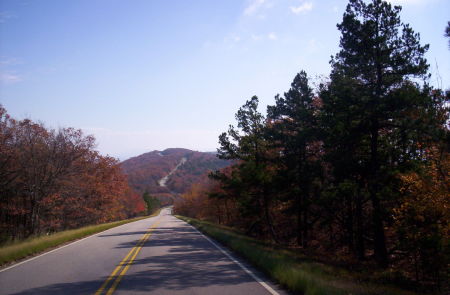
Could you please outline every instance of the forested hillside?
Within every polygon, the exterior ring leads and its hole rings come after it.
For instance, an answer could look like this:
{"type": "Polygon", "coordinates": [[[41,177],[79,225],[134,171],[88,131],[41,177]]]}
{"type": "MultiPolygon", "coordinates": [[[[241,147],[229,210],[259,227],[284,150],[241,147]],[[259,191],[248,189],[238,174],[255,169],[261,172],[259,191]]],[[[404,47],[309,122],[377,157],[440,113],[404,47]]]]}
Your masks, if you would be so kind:
{"type": "Polygon", "coordinates": [[[330,61],[332,70],[327,80],[313,90],[306,71],[301,71],[295,76],[290,89],[282,95],[276,95],[274,104],[268,107],[266,115],[258,111],[259,97],[253,96],[236,113],[237,127],[232,126],[220,136],[219,158],[237,161],[233,166],[213,173],[208,183],[195,186],[177,203],[175,209],[178,213],[235,227],[245,233],[276,244],[291,247],[321,260],[371,272],[371,279],[382,275],[384,282],[394,282],[418,290],[447,292],[450,257],[450,178],[449,91],[433,88],[429,83],[429,66],[425,56],[429,46],[421,44],[419,35],[408,25],[400,21],[401,8],[379,0],[368,1],[350,0],[341,23],[337,26],[341,34],[339,51],[330,61]]]}
{"type": "Polygon", "coordinates": [[[10,117],[0,104],[0,241],[23,238],[32,235],[46,234],[87,225],[107,222],[135,216],[146,209],[141,196],[137,194],[129,187],[125,175],[121,172],[117,159],[100,155],[95,149],[95,139],[91,136],[86,136],[79,130],[68,128],[56,130],[46,128],[43,124],[27,120],[16,120],[10,117]]]}
{"type": "Polygon", "coordinates": [[[199,152],[186,149],[176,148],[171,148],[163,151],[154,151],[131,158],[121,163],[122,169],[127,176],[130,186],[137,191],[141,193],[147,192],[156,197],[164,204],[171,203],[178,194],[184,193],[195,183],[202,182],[206,179],[209,172],[228,166],[230,162],[226,160],[219,159],[212,153],[199,152]],[[167,178],[164,184],[159,183],[163,178],[172,172],[167,178]],[[173,169],[179,165],[176,170],[173,169]]]}

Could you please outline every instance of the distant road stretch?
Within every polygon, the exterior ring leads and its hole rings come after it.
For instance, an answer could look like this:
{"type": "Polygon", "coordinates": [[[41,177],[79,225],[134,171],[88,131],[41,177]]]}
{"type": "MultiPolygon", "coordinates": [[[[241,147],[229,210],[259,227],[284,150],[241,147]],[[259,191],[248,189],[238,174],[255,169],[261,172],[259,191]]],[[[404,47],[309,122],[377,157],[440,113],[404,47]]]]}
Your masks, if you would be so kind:
{"type": "Polygon", "coordinates": [[[241,294],[247,295],[258,294],[284,294],[284,292],[269,283],[255,280],[254,272],[248,273],[235,261],[206,238],[185,222],[171,216],[171,208],[165,208],[158,216],[120,226],[62,247],[0,271],[0,294],[156,294],[160,295],[171,294],[211,294],[215,295],[228,294],[232,295],[241,294]]]}

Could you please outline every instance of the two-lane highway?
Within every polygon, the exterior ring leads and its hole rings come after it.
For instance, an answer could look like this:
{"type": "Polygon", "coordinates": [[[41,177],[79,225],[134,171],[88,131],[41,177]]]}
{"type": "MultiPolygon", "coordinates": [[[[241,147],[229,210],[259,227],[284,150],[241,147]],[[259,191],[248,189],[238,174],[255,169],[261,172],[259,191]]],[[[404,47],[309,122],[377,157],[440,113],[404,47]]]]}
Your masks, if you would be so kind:
{"type": "Polygon", "coordinates": [[[0,294],[175,294],[280,294],[284,292],[266,282],[257,282],[253,274],[247,272],[223,251],[185,222],[172,216],[170,208],[166,208],[157,216],[117,227],[81,240],[0,271],[0,294]]]}

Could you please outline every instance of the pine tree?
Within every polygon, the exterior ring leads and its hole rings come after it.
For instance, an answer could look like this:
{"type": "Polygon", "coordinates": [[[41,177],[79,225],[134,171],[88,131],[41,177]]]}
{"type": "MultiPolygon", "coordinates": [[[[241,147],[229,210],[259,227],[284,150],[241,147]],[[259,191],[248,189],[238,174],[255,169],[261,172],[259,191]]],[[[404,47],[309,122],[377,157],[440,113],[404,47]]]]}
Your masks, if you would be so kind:
{"type": "Polygon", "coordinates": [[[237,197],[244,214],[252,216],[256,219],[252,224],[256,224],[262,218],[272,239],[277,240],[270,212],[271,202],[270,186],[271,178],[271,174],[267,169],[269,163],[267,159],[268,148],[268,144],[265,137],[266,121],[264,116],[258,110],[259,99],[254,96],[238,110],[235,117],[238,123],[237,128],[231,125],[227,133],[222,133],[219,137],[220,148],[218,150],[218,156],[222,159],[230,159],[238,161],[231,175],[231,179],[225,175],[216,174],[216,179],[222,180],[222,183],[230,189],[235,191],[239,196],[237,197]]]}
{"type": "Polygon", "coordinates": [[[388,255],[384,230],[385,214],[382,203],[387,194],[381,184],[387,184],[398,161],[405,163],[416,155],[418,139],[414,124],[408,124],[420,108],[425,108],[429,97],[426,89],[421,92],[418,82],[427,78],[428,65],[424,57],[429,45],[421,46],[419,34],[415,33],[408,25],[401,22],[399,15],[402,8],[381,0],[373,0],[367,3],[361,0],[351,0],[338,27],[342,34],[340,41],[340,52],[331,60],[332,70],[330,87],[323,93],[325,108],[330,110],[332,105],[339,105],[338,110],[332,110],[336,114],[328,117],[335,121],[335,133],[340,126],[344,126],[341,131],[353,142],[354,154],[350,162],[357,163],[355,169],[362,169],[359,174],[367,185],[372,208],[372,215],[375,258],[382,267],[388,265],[388,255]],[[345,124],[341,119],[345,118],[345,124]],[[408,145],[402,147],[402,143],[408,145]]]}
{"type": "Polygon", "coordinates": [[[284,97],[276,95],[276,105],[268,107],[268,116],[271,121],[271,126],[270,130],[271,140],[274,144],[274,148],[280,151],[277,163],[282,165],[278,170],[282,180],[287,184],[283,186],[289,199],[294,199],[294,211],[297,217],[297,243],[303,247],[307,247],[309,225],[308,216],[308,210],[312,185],[312,181],[317,171],[317,164],[310,160],[314,151],[311,146],[317,138],[317,123],[314,114],[315,109],[313,105],[313,101],[314,97],[312,89],[308,86],[308,78],[306,72],[302,71],[295,76],[295,77],[288,92],[284,93],[284,97]]]}

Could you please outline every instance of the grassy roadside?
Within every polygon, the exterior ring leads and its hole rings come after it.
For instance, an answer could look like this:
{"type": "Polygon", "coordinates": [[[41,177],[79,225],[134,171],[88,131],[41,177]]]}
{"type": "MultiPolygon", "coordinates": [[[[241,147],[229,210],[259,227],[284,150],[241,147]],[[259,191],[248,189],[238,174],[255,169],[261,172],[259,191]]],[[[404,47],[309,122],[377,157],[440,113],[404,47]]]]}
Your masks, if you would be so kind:
{"type": "Polygon", "coordinates": [[[177,217],[191,224],[204,233],[236,252],[247,260],[253,265],[284,286],[288,289],[296,293],[308,295],[331,295],[350,294],[373,295],[377,294],[390,295],[412,295],[417,293],[410,292],[384,285],[372,283],[365,281],[358,281],[357,276],[343,269],[310,260],[305,257],[301,258],[294,252],[282,249],[276,249],[254,239],[245,236],[225,227],[194,219],[181,216],[177,217]]]}
{"type": "Polygon", "coordinates": [[[63,231],[50,235],[29,238],[24,240],[11,243],[4,246],[0,247],[0,267],[18,260],[41,253],[66,243],[83,238],[108,229],[132,222],[158,215],[161,210],[158,210],[150,216],[145,216],[103,224],[93,225],[71,230],[63,231]]]}

